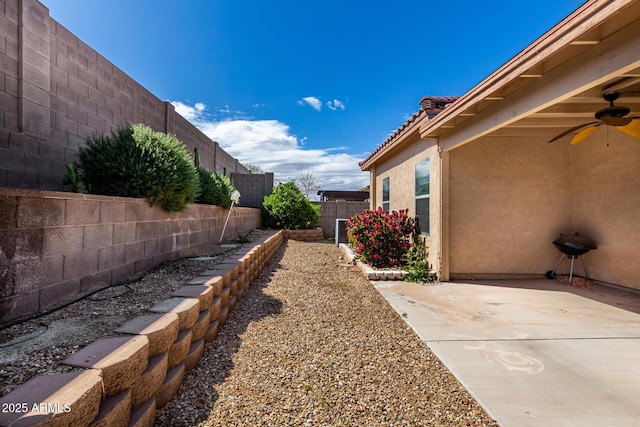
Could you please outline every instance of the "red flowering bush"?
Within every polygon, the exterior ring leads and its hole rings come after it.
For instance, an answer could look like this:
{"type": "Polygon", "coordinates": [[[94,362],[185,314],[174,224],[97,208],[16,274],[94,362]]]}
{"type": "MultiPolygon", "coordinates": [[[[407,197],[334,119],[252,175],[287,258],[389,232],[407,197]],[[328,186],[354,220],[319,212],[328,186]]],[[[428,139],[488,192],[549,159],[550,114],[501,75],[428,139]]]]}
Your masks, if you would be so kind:
{"type": "Polygon", "coordinates": [[[410,237],[414,230],[414,219],[407,216],[408,210],[393,211],[389,213],[379,208],[375,211],[367,209],[351,217],[346,225],[348,239],[351,246],[360,260],[374,267],[399,267],[404,263],[411,246],[410,237]]]}

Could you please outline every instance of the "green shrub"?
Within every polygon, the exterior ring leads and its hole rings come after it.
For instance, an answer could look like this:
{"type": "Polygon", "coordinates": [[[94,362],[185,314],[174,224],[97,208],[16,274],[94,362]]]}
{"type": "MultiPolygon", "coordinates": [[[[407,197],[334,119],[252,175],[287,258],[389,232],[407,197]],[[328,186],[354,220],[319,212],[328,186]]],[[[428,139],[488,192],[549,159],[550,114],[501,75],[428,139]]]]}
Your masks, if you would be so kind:
{"type": "Polygon", "coordinates": [[[231,205],[231,195],[235,189],[230,179],[227,177],[201,167],[197,169],[200,181],[201,193],[196,201],[197,203],[217,205],[229,209],[231,205]]]}
{"type": "Polygon", "coordinates": [[[214,171],[208,170],[200,166],[200,158],[199,151],[196,147],[194,150],[194,162],[198,173],[201,192],[196,201],[196,203],[217,205],[229,209],[231,205],[231,195],[235,189],[230,179],[225,176],[219,174],[214,171]]]}
{"type": "Polygon", "coordinates": [[[198,174],[185,147],[175,136],[157,132],[141,124],[122,126],[110,135],[96,135],[87,139],[87,146],[80,149],[78,171],[82,173],[84,187],[89,193],[130,197],[145,197],[152,206],[157,205],[168,211],[180,211],[185,209],[187,204],[195,201],[200,192],[198,174]]]}
{"type": "Polygon", "coordinates": [[[312,204],[296,186],[293,182],[278,184],[274,189],[272,194],[265,196],[263,204],[265,209],[275,220],[280,227],[293,230],[298,229],[310,229],[315,227],[320,217],[320,206],[312,204]]]}
{"type": "Polygon", "coordinates": [[[403,269],[405,272],[404,277],[404,281],[423,283],[433,282],[437,280],[437,276],[435,272],[432,272],[427,260],[427,249],[424,243],[420,242],[414,244],[414,245],[409,252],[404,265],[403,269]]]}

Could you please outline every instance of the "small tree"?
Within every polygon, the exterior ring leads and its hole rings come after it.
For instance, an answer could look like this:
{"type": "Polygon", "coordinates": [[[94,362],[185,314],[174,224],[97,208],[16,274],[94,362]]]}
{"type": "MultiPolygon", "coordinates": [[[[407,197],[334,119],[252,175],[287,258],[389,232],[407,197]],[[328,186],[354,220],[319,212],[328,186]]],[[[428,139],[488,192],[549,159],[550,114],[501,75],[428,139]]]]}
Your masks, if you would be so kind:
{"type": "Polygon", "coordinates": [[[264,198],[263,206],[268,213],[275,219],[279,226],[285,229],[309,229],[315,227],[320,217],[320,206],[311,203],[293,182],[278,184],[274,189],[273,193],[264,198]]]}
{"type": "Polygon", "coordinates": [[[295,182],[300,190],[304,193],[308,200],[311,196],[311,195],[315,194],[320,188],[317,177],[310,170],[306,169],[304,170],[298,170],[295,180],[295,182]]]}
{"type": "Polygon", "coordinates": [[[245,167],[249,170],[251,174],[260,174],[264,173],[264,172],[260,166],[251,164],[244,164],[245,167]]]}

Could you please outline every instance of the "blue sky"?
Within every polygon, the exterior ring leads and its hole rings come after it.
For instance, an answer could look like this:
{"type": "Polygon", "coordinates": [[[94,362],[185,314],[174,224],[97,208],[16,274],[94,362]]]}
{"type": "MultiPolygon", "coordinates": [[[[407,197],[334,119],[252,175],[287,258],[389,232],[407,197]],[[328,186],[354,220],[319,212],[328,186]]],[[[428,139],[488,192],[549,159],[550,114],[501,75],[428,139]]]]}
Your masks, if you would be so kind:
{"type": "Polygon", "coordinates": [[[582,4],[576,0],[501,1],[485,2],[462,0],[456,2],[332,0],[317,1],[283,0],[42,0],[52,17],[162,100],[171,101],[178,111],[242,162],[260,166],[263,170],[276,173],[276,180],[287,181],[303,170],[312,172],[323,189],[358,189],[368,184],[368,174],[360,172],[358,164],[419,108],[418,102],[424,95],[445,96],[462,95],[582,4]]]}

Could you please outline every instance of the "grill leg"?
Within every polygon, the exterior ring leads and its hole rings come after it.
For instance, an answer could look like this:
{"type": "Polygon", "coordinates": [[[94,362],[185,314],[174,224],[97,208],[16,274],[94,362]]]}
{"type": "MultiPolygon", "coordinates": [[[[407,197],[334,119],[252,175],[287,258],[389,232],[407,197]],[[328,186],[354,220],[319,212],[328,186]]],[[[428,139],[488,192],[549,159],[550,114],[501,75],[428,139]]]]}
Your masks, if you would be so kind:
{"type": "Polygon", "coordinates": [[[563,253],[560,259],[552,271],[553,273],[554,276],[557,269],[560,265],[564,259],[566,255],[564,254],[563,253]]]}
{"type": "Polygon", "coordinates": [[[571,263],[570,274],[569,283],[571,283],[572,279],[572,274],[574,265],[574,261],[576,256],[575,255],[571,255],[571,263]]]}

